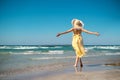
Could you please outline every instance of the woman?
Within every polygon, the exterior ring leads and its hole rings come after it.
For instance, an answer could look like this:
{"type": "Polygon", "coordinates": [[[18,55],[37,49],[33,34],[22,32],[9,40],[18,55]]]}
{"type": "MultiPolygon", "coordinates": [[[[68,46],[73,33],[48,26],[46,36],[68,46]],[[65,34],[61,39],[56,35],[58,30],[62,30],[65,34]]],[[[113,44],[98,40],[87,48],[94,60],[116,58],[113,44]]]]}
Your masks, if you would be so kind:
{"type": "Polygon", "coordinates": [[[89,34],[93,34],[97,36],[99,36],[99,33],[97,32],[92,32],[87,30],[82,27],[84,26],[83,22],[77,19],[73,19],[72,22],[73,28],[70,29],[64,32],[58,33],[57,36],[58,37],[61,35],[69,33],[69,32],[73,32],[73,34],[72,45],[76,53],[76,58],[74,66],[75,67],[79,66],[78,65],[79,60],[80,62],[80,66],[83,67],[83,66],[82,62],[81,57],[83,57],[84,54],[85,56],[85,50],[83,45],[83,41],[81,33],[84,32],[89,34]]]}

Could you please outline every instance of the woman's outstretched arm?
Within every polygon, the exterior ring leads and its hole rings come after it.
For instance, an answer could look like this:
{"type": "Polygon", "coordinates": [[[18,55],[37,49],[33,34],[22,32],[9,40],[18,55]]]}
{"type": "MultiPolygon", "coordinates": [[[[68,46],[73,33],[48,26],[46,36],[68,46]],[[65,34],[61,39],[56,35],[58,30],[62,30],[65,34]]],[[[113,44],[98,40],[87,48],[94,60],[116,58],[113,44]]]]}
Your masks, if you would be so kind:
{"type": "Polygon", "coordinates": [[[92,32],[82,28],[82,31],[89,34],[93,34],[97,36],[101,35],[97,32],[92,32]]]}
{"type": "Polygon", "coordinates": [[[57,34],[56,37],[59,37],[61,35],[66,34],[73,31],[73,28],[72,28],[64,32],[62,32],[57,34]]]}

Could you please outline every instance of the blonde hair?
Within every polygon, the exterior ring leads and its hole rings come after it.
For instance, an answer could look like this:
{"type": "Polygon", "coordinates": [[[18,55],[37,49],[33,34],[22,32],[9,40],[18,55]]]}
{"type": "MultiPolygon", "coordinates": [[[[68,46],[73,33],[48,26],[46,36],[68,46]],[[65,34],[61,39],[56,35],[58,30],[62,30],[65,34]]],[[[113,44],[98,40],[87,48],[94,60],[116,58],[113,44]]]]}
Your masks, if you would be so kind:
{"type": "Polygon", "coordinates": [[[84,23],[80,20],[76,19],[73,19],[72,22],[72,24],[76,24],[76,25],[84,27],[84,23]]]}
{"type": "Polygon", "coordinates": [[[71,23],[74,24],[77,19],[73,19],[71,23]]]}

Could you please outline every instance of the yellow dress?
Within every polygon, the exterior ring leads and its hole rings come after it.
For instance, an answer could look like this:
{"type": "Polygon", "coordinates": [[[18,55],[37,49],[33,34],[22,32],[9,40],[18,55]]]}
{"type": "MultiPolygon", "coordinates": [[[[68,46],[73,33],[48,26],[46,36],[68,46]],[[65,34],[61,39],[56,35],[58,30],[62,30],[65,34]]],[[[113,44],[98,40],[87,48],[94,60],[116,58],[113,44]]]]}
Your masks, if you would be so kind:
{"type": "Polygon", "coordinates": [[[82,58],[84,54],[85,56],[85,50],[83,44],[82,36],[79,34],[74,34],[73,36],[72,45],[76,53],[76,56],[81,58],[81,56],[82,58]]]}

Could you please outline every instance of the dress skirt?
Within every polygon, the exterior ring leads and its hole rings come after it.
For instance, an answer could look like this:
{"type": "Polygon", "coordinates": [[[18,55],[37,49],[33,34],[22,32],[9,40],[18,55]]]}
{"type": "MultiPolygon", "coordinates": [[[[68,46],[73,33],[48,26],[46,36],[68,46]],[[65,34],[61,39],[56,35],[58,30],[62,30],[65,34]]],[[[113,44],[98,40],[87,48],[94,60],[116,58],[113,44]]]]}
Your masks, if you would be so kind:
{"type": "Polygon", "coordinates": [[[73,35],[72,45],[76,53],[76,56],[81,58],[82,57],[85,55],[85,50],[83,44],[83,40],[81,35],[80,35],[77,34],[73,35]]]}

